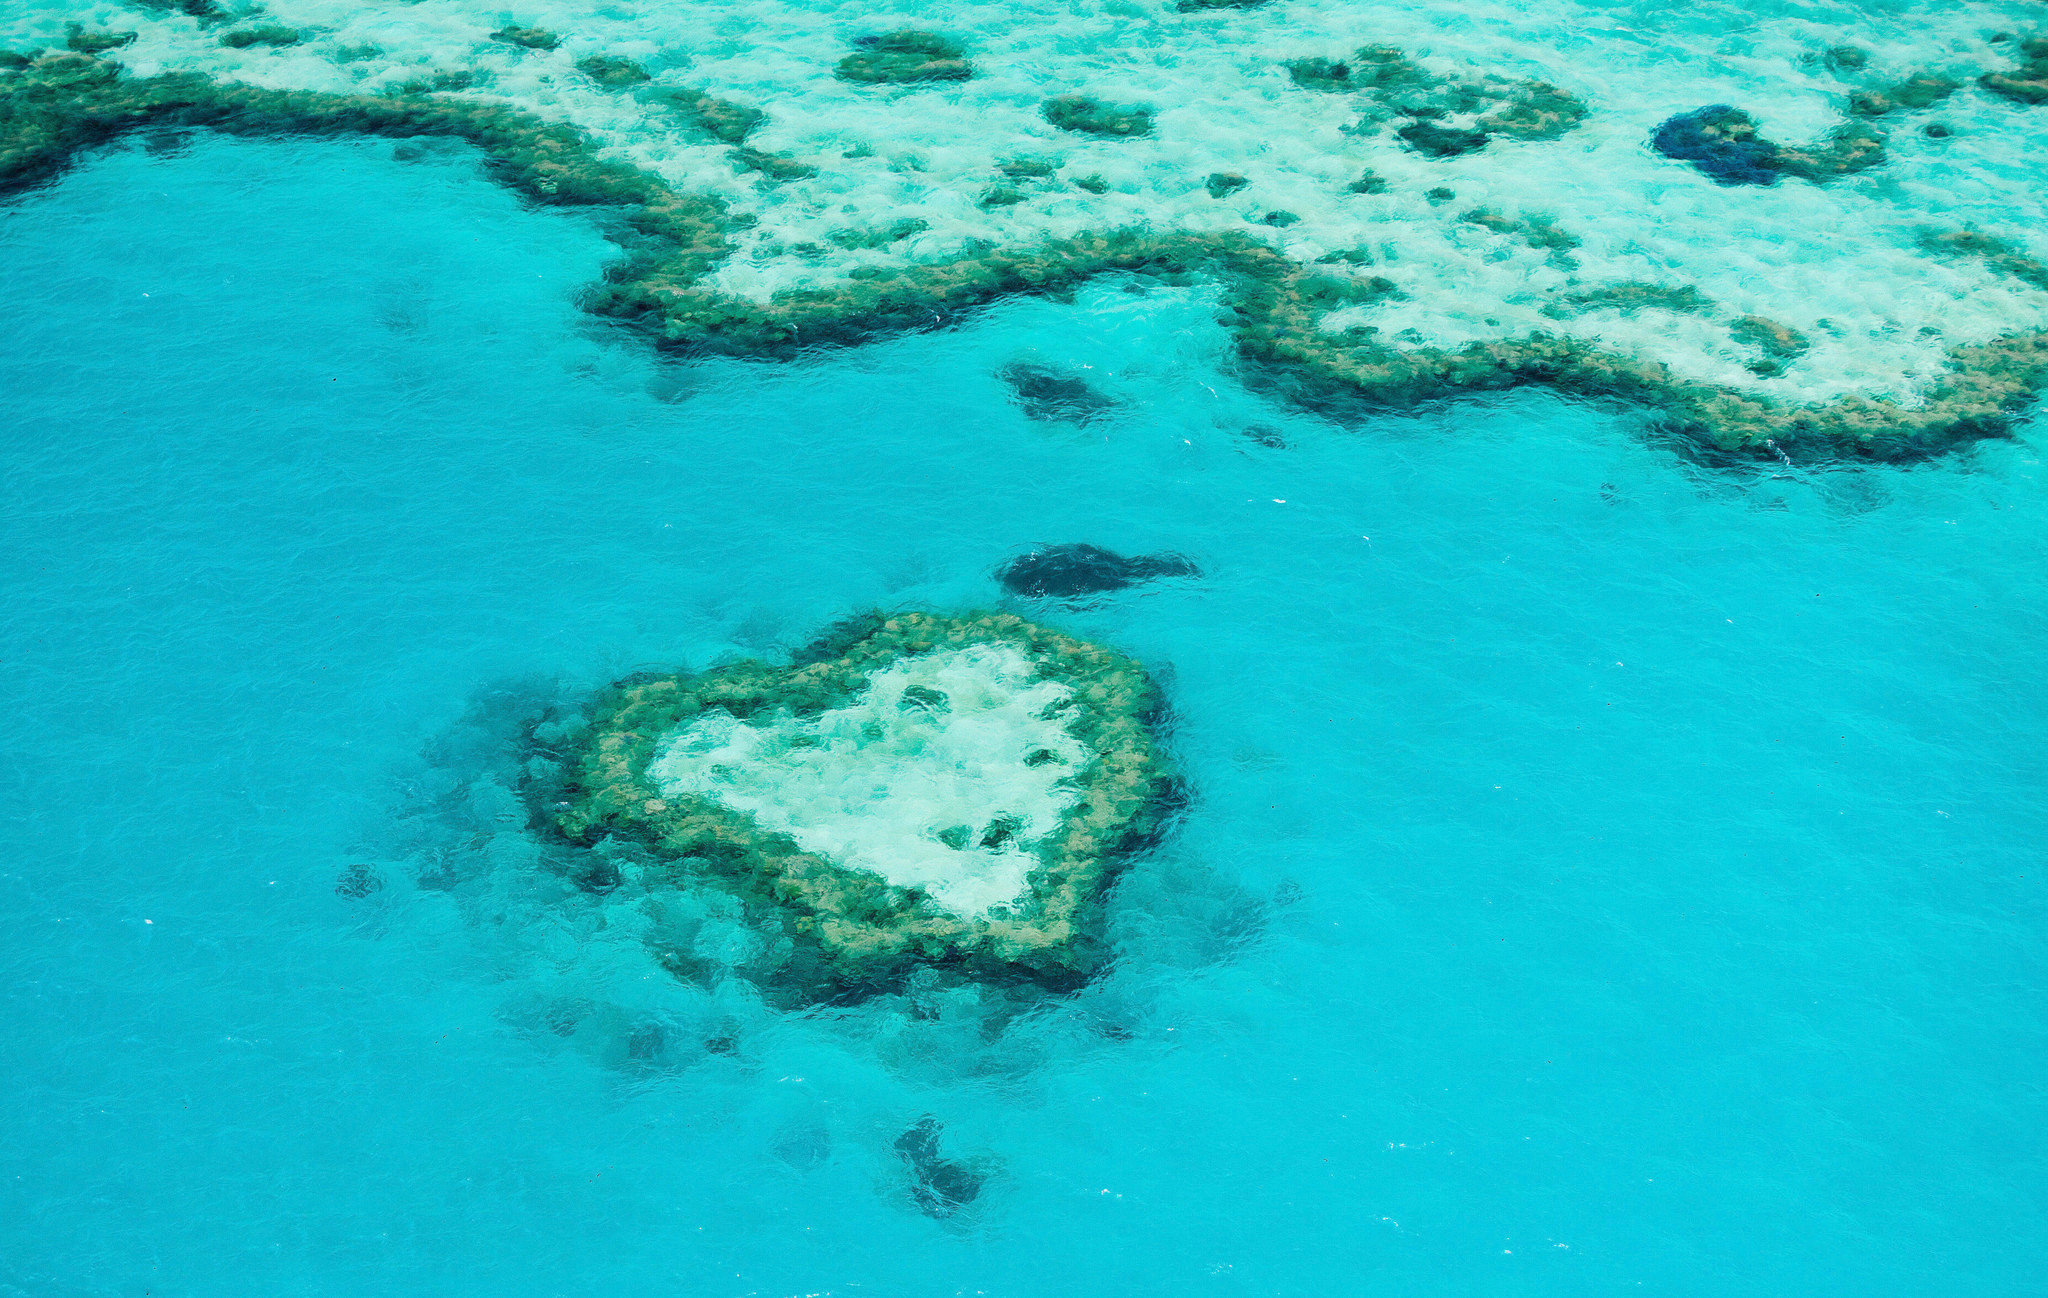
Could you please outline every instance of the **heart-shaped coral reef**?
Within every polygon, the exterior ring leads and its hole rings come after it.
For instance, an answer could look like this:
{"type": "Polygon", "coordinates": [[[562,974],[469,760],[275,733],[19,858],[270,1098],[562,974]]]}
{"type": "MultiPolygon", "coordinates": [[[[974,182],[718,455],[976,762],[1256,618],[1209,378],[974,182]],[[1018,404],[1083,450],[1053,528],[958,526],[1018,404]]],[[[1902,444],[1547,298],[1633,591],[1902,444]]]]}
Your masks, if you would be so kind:
{"type": "Polygon", "coordinates": [[[976,977],[1024,976],[1058,986],[1085,980],[1104,957],[1098,931],[1103,891],[1118,862],[1157,832],[1174,784],[1150,732],[1159,694],[1140,665],[1117,652],[1000,613],[948,618],[910,612],[859,619],[782,667],[750,660],[696,675],[637,677],[614,687],[600,705],[554,819],[570,840],[596,847],[608,838],[637,844],[663,871],[720,885],[783,917],[786,932],[818,958],[795,962],[840,987],[883,985],[919,963],[944,964],[976,977]]]}

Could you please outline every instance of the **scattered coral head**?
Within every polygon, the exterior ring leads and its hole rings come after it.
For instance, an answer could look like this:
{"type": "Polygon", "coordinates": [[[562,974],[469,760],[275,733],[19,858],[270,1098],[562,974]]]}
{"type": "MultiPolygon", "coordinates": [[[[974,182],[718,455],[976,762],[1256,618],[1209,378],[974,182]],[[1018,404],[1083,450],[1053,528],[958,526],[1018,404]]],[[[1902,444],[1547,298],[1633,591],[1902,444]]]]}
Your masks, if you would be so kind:
{"type": "Polygon", "coordinates": [[[856,40],[858,48],[841,59],[835,69],[838,76],[849,81],[873,84],[909,84],[968,80],[975,74],[962,42],[935,32],[913,29],[901,29],[856,40]]]}
{"type": "Polygon", "coordinates": [[[1989,73],[1979,79],[1979,84],[1993,93],[2022,104],[2033,105],[2048,103],[2048,34],[2037,34],[2022,40],[2020,48],[2023,60],[2010,72],[1989,73]]]}

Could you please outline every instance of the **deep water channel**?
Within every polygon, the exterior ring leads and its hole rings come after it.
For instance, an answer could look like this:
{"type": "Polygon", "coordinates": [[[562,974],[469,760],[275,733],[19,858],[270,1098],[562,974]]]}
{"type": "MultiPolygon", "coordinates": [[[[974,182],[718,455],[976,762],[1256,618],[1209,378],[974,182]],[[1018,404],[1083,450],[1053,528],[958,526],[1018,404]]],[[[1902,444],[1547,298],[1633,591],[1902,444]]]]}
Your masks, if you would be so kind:
{"type": "Polygon", "coordinates": [[[0,834],[0,1295],[575,1294],[2028,1293],[2048,1263],[2043,787],[2048,631],[2042,426],[1923,467],[1721,471],[1689,466],[1620,416],[1525,395],[1341,428],[1244,390],[1203,292],[1099,282],[1072,303],[1012,302],[958,329],[785,364],[665,361],[574,308],[611,249],[586,217],[523,209],[458,152],[395,160],[391,144],[198,140],[116,149],[0,209],[0,371],[8,469],[0,484],[0,834]],[[495,836],[501,873],[465,891],[437,885],[437,861],[485,832],[433,818],[481,777],[463,742],[506,697],[591,687],[634,669],[786,653],[834,617],[872,606],[1000,606],[1113,644],[1148,664],[1173,699],[1170,747],[1194,795],[1178,833],[1118,885],[1116,965],[1090,989],[999,1025],[881,1009],[779,1010],[746,993],[633,980],[518,885],[517,825],[495,836]],[[1189,556],[1202,576],[1141,584],[1077,607],[1003,595],[992,570],[1048,541],[1189,556]],[[967,1210],[921,1211],[906,1132],[981,1178],[967,1210]],[[1000,375],[1023,363],[1085,382],[1087,410],[1029,409],[1000,375]],[[548,1030],[560,1005],[614,1024],[610,1036],[548,1030]]]}

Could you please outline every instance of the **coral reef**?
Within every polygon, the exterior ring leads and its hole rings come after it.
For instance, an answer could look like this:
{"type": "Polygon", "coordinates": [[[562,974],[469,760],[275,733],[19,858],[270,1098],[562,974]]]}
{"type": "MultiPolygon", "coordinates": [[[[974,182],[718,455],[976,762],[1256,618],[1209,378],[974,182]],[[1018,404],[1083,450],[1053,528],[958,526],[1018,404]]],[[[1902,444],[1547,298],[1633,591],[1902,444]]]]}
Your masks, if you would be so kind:
{"type": "Polygon", "coordinates": [[[260,46],[277,48],[298,44],[303,35],[297,29],[277,24],[260,24],[252,27],[235,29],[224,34],[220,39],[221,44],[230,48],[247,49],[260,46]]]}
{"type": "Polygon", "coordinates": [[[879,249],[912,237],[928,229],[929,224],[920,218],[903,218],[882,229],[836,231],[826,237],[835,245],[847,249],[879,249]]]}
{"type": "Polygon", "coordinates": [[[1212,198],[1221,199],[1249,185],[1249,180],[1239,173],[1210,173],[1203,184],[1212,198]]]}
{"type": "MultiPolygon", "coordinates": [[[[0,71],[0,191],[49,177],[80,149],[146,126],[199,127],[249,135],[362,133],[400,139],[437,134],[477,146],[500,179],[529,198],[550,204],[615,207],[622,218],[613,231],[626,255],[585,298],[589,311],[644,326],[670,348],[769,356],[791,356],[806,346],[854,343],[893,332],[946,326],[968,311],[1014,294],[1063,294],[1091,277],[1112,273],[1219,281],[1227,323],[1252,377],[1298,399],[1340,412],[1396,408],[1457,394],[1533,385],[1641,406],[1669,433],[1712,453],[1798,452],[1909,459],[2010,430],[2012,419],[2048,381],[2048,332],[2021,332],[1949,351],[1947,368],[1910,402],[1855,396],[1796,405],[1679,376],[1659,361],[1613,354],[1590,342],[1542,333],[1452,347],[1393,348],[1366,331],[1327,332],[1319,322],[1335,305],[1393,291],[1369,281],[1340,280],[1295,261],[1249,232],[1180,233],[1130,229],[1096,231],[1025,246],[975,248],[951,260],[880,267],[842,284],[785,291],[764,302],[720,291],[705,278],[731,251],[736,220],[716,198],[679,193],[650,172],[602,155],[577,128],[493,102],[435,96],[412,88],[375,96],[283,91],[177,73],[131,78],[103,58],[61,51],[0,71]]],[[[674,107],[712,138],[735,144],[762,119],[758,111],[693,91],[643,91],[674,107]]],[[[1872,151],[1850,145],[1849,159],[1875,160],[1872,151]]],[[[1091,191],[1102,179],[1083,176],[1072,183],[1091,191]]]]}
{"type": "Polygon", "coordinates": [[[1531,247],[1552,253],[1554,260],[1566,265],[1574,264],[1562,254],[1581,246],[1581,240],[1556,224],[1552,218],[1543,214],[1529,214],[1519,218],[1510,218],[1485,207],[1464,212],[1459,219],[1464,223],[1474,225],[1496,234],[1517,237],[1531,247]]]}
{"type": "Polygon", "coordinates": [[[1296,60],[1285,65],[1293,82],[1302,88],[1327,93],[1359,93],[1371,104],[1366,121],[1408,118],[1394,133],[1409,147],[1426,156],[1441,158],[1482,150],[1496,135],[1523,141],[1555,140],[1580,125],[1589,110],[1583,101],[1550,83],[1531,79],[1516,80],[1489,74],[1475,78],[1433,73],[1408,59],[1399,48],[1375,45],[1362,48],[1346,61],[1317,58],[1296,60]]]}
{"type": "Polygon", "coordinates": [[[608,89],[617,89],[650,81],[650,75],[642,65],[631,59],[602,55],[591,55],[577,60],[575,65],[578,70],[608,89]]]}
{"type": "Polygon", "coordinates": [[[1153,123],[1153,112],[1150,107],[1139,105],[1121,106],[1109,104],[1085,95],[1070,94],[1048,98],[1041,106],[1042,115],[1051,125],[1071,132],[1102,137],[1129,138],[1150,135],[1153,123]]]}
{"type": "Polygon", "coordinates": [[[1548,313],[1562,315],[1574,311],[1607,309],[1629,314],[1642,309],[1657,309],[1682,314],[1700,313],[1714,310],[1714,302],[1692,285],[1673,286],[1639,281],[1626,281],[1571,293],[1550,308],[1548,313]]]}
{"type": "Polygon", "coordinates": [[[730,251],[726,209],[713,199],[677,194],[651,175],[624,163],[599,158],[579,131],[501,105],[420,95],[338,96],[212,83],[196,75],[172,73],[150,78],[125,78],[114,65],[88,55],[50,54],[0,80],[0,190],[17,188],[53,174],[79,149],[145,126],[202,127],[244,135],[353,133],[402,138],[445,135],[478,147],[503,182],[537,201],[566,206],[614,205],[624,211],[626,260],[611,272],[646,293],[692,284],[730,251]]]}
{"type": "Polygon", "coordinates": [[[1818,148],[1805,150],[1781,146],[1760,135],[1753,117],[1739,108],[1717,104],[1675,115],[1659,125],[1652,137],[1653,148],[1667,157],[1690,164],[1720,185],[1773,185],[1783,174],[1819,182],[1881,165],[1886,158],[1882,139],[1861,124],[1846,124],[1831,131],[1818,148]]]}
{"type": "Polygon", "coordinates": [[[1167,553],[1126,557],[1084,542],[1037,548],[1013,559],[996,570],[996,578],[1008,593],[1027,597],[1068,599],[1117,590],[1162,577],[1200,577],[1199,567],[1183,556],[1167,553]]]}
{"type": "Polygon", "coordinates": [[[911,29],[901,29],[859,39],[858,48],[841,59],[834,70],[841,79],[870,84],[909,84],[969,80],[974,74],[962,42],[933,32],[911,29]]]}
{"type": "Polygon", "coordinates": [[[2048,264],[2028,254],[2018,245],[2004,239],[1970,230],[1945,231],[1921,230],[1919,238],[1920,247],[1935,255],[1946,257],[1975,257],[1996,272],[2009,276],[2038,289],[2048,292],[2048,264]]]}
{"type": "Polygon", "coordinates": [[[779,152],[769,152],[743,146],[734,148],[730,154],[737,169],[758,174],[768,183],[777,184],[811,177],[817,175],[817,168],[811,164],[779,152]]]}
{"type": "Polygon", "coordinates": [[[1900,110],[1922,110],[1945,100],[1961,87],[1962,82],[1938,73],[1922,72],[1882,88],[1855,92],[1850,98],[1849,111],[1855,116],[1875,118],[1900,110]]]}
{"type": "Polygon", "coordinates": [[[1035,363],[1020,361],[1007,364],[998,371],[998,376],[1011,390],[1026,416],[1035,420],[1086,423],[1114,411],[1119,402],[1097,390],[1084,379],[1035,363]]]}
{"type": "Polygon", "coordinates": [[[905,1162],[911,1177],[910,1187],[913,1200],[925,1214],[940,1218],[949,1217],[977,1198],[986,1180],[985,1174],[967,1162],[944,1157],[941,1151],[943,1124],[935,1117],[927,1115],[904,1131],[894,1142],[894,1149],[905,1162]]]}
{"type": "Polygon", "coordinates": [[[1449,126],[1430,120],[1412,122],[1398,129],[1396,136],[1417,152],[1429,157],[1442,158],[1456,156],[1483,148],[1490,140],[1490,136],[1482,130],[1449,126]]]}
{"type": "Polygon", "coordinates": [[[1728,329],[1732,340],[1739,344],[1756,348],[1762,353],[1762,358],[1750,365],[1752,371],[1765,376],[1775,376],[1782,373],[1787,364],[1805,354],[1811,345],[1803,335],[1782,323],[1761,316],[1747,315],[1736,320],[1728,329]]]}
{"type": "Polygon", "coordinates": [[[134,31],[87,31],[78,23],[67,24],[66,49],[89,55],[98,55],[135,43],[139,34],[134,31]]]}
{"type": "Polygon", "coordinates": [[[491,39],[497,42],[534,50],[549,51],[560,46],[560,35],[538,26],[524,27],[509,24],[498,29],[491,34],[491,39]]]}
{"type": "Polygon", "coordinates": [[[2048,103],[2048,34],[2036,34],[2021,41],[2022,61],[2011,71],[1986,74],[1979,79],[1979,84],[1990,92],[2018,103],[2031,105],[2048,103]]]}
{"type": "MultiPolygon", "coordinates": [[[[1099,924],[1103,891],[1121,859],[1159,832],[1173,796],[1172,779],[1148,729],[1160,701],[1143,668],[1113,651],[998,613],[954,618],[905,612],[853,620],[782,668],[750,660],[703,673],[630,677],[602,699],[595,722],[581,737],[552,819],[569,841],[597,850],[616,842],[646,854],[655,869],[719,886],[783,920],[787,938],[814,954],[809,973],[822,987],[884,986],[926,963],[977,976],[1075,986],[1104,960],[1099,924]],[[1010,758],[1018,772],[1069,800],[1057,822],[1031,838],[1036,816],[1002,814],[917,849],[974,868],[973,853],[1023,854],[1022,890],[993,901],[972,877],[960,883],[962,905],[945,878],[908,885],[839,859],[823,844],[848,842],[847,855],[869,861],[828,808],[773,806],[769,776],[840,757],[883,767],[942,753],[948,711],[1028,705],[1049,742],[1010,758]],[[902,687],[922,663],[941,681],[965,681],[957,698],[902,687]]],[[[980,788],[987,757],[946,778],[980,788]]],[[[868,819],[889,807],[864,798],[854,805],[868,819]]],[[[913,802],[907,815],[944,815],[913,802]]]]}
{"type": "Polygon", "coordinates": [[[715,97],[695,89],[684,87],[660,87],[646,91],[645,98],[669,107],[691,127],[720,142],[733,145],[741,145],[750,133],[766,120],[766,114],[754,107],[715,97]]]}

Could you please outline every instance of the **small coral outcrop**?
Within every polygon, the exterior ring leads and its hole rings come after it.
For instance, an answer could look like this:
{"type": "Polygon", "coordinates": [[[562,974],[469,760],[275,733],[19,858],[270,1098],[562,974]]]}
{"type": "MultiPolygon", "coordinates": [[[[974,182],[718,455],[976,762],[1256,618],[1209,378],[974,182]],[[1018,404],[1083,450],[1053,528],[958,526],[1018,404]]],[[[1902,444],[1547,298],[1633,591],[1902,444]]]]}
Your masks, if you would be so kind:
{"type": "Polygon", "coordinates": [[[490,37],[494,41],[532,50],[551,51],[561,44],[560,36],[554,32],[537,26],[523,27],[509,24],[494,31],[490,37]]]}
{"type": "Polygon", "coordinates": [[[2030,255],[2020,246],[2008,240],[1973,230],[1947,230],[1921,230],[1918,242],[1923,250],[1943,258],[1976,258],[1993,271],[2009,276],[2037,289],[2048,291],[2048,263],[2030,255]]]}
{"type": "Polygon", "coordinates": [[[1811,345],[1804,335],[1780,322],[1756,315],[1746,315],[1735,321],[1729,328],[1731,339],[1738,344],[1755,348],[1761,353],[1760,358],[1750,363],[1750,370],[1762,377],[1775,377],[1783,373],[1787,365],[1805,354],[1811,345]]]}
{"type": "Polygon", "coordinates": [[[575,65],[577,69],[606,89],[619,89],[649,81],[652,77],[643,66],[633,59],[603,55],[590,55],[578,60],[575,65]]]}
{"type": "Polygon", "coordinates": [[[937,33],[913,29],[903,29],[858,39],[856,49],[840,60],[835,69],[838,76],[849,81],[873,84],[906,84],[967,81],[975,74],[962,42],[937,33]]]}
{"type": "Polygon", "coordinates": [[[2048,103],[2048,34],[2038,34],[2021,41],[2021,62],[2009,72],[1990,73],[1980,78],[1979,85],[1992,93],[2021,104],[2034,105],[2048,103]]]}
{"type": "Polygon", "coordinates": [[[1881,165],[1886,157],[1883,140],[1866,126],[1851,124],[1833,129],[1816,149],[1798,149],[1780,145],[1763,136],[1749,113],[1729,105],[1715,104],[1672,116],[1658,126],[1652,138],[1653,147],[1666,157],[1688,163],[1718,184],[1728,186],[1773,184],[1784,175],[1821,182],[1881,165]]]}
{"type": "Polygon", "coordinates": [[[1961,82],[1940,73],[1921,72],[1880,88],[1855,92],[1850,99],[1849,110],[1852,115],[1872,118],[1881,117],[1897,111],[1915,111],[1931,107],[1945,100],[1961,88],[1961,82]]]}
{"type": "Polygon", "coordinates": [[[251,49],[261,47],[279,48],[297,44],[305,37],[298,29],[278,24],[260,24],[255,26],[232,30],[221,36],[220,45],[237,49],[251,49]]]}
{"type": "Polygon", "coordinates": [[[1074,599],[1118,590],[1161,578],[1201,576],[1200,569],[1183,555],[1164,553],[1128,557],[1084,542],[1041,547],[1014,558],[996,571],[996,578],[1007,592],[1024,597],[1074,599]]]}
{"type": "Polygon", "coordinates": [[[1041,106],[1044,119],[1061,130],[1101,137],[1120,138],[1141,137],[1151,134],[1154,110],[1146,105],[1118,106],[1079,93],[1048,98],[1041,106]]]}
{"type": "Polygon", "coordinates": [[[750,133],[767,120],[766,112],[752,106],[719,98],[690,87],[664,86],[648,90],[644,96],[648,102],[659,103],[671,109],[688,125],[723,144],[741,145],[750,133]]]}
{"type": "Polygon", "coordinates": [[[750,660],[699,674],[638,676],[613,687],[581,741],[553,819],[570,841],[595,847],[621,839],[674,878],[725,888],[782,922],[787,938],[813,953],[807,964],[824,983],[850,988],[883,985],[924,963],[968,974],[1071,986],[1087,978],[1104,958],[1098,926],[1104,891],[1119,861],[1159,832],[1173,782],[1149,731],[1159,697],[1142,667],[1117,652],[1000,613],[952,617],[906,613],[853,620],[782,667],[750,660]]]}

